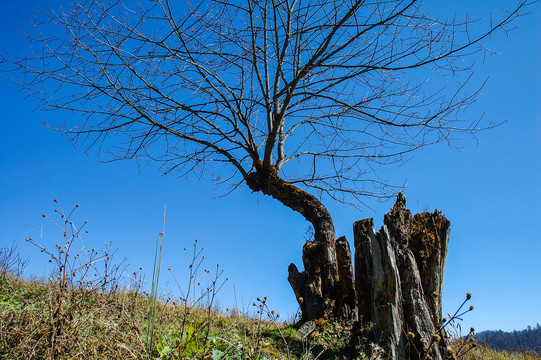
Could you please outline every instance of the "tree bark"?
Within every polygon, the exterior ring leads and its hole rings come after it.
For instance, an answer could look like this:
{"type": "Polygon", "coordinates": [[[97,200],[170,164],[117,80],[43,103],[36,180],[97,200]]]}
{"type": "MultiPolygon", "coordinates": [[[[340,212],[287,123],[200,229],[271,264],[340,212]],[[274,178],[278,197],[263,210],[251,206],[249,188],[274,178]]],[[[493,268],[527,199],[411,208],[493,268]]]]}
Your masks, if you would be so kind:
{"type": "Polygon", "coordinates": [[[322,203],[313,195],[280,178],[277,170],[274,166],[266,167],[260,161],[255,165],[256,170],[246,176],[246,181],[251,190],[261,192],[271,196],[290,208],[298,212],[314,226],[314,240],[306,242],[303,247],[303,259],[304,271],[300,272],[294,263],[290,264],[288,279],[293,289],[302,312],[302,321],[321,318],[341,318],[357,319],[357,312],[354,288],[352,260],[351,253],[348,242],[344,238],[336,241],[334,227],[331,215],[322,203]]]}
{"type": "Polygon", "coordinates": [[[400,193],[396,203],[384,219],[384,225],[377,233],[374,228],[373,219],[364,219],[354,223],[355,251],[355,286],[358,291],[357,296],[362,322],[374,322],[374,339],[393,359],[421,360],[426,354],[429,359],[445,359],[448,340],[445,332],[442,328],[441,297],[446,256],[449,237],[450,222],[439,212],[412,215],[406,208],[405,197],[400,193]]]}
{"type": "Polygon", "coordinates": [[[290,208],[298,212],[311,222],[315,231],[315,240],[306,242],[303,247],[303,259],[304,271],[300,272],[294,263],[290,264],[288,277],[302,312],[301,322],[323,318],[329,318],[361,324],[370,322],[374,324],[373,339],[394,359],[418,360],[425,357],[436,360],[445,358],[447,342],[441,319],[441,297],[450,223],[440,212],[418,214],[414,216],[407,210],[405,196],[400,193],[394,206],[384,218],[384,225],[379,232],[375,232],[373,219],[360,220],[354,223],[355,267],[353,267],[351,250],[345,236],[336,240],[333,222],[329,212],[319,200],[309,193],[280,178],[275,167],[264,167],[262,163],[258,163],[254,172],[248,174],[246,181],[251,189],[274,197],[290,208]]]}

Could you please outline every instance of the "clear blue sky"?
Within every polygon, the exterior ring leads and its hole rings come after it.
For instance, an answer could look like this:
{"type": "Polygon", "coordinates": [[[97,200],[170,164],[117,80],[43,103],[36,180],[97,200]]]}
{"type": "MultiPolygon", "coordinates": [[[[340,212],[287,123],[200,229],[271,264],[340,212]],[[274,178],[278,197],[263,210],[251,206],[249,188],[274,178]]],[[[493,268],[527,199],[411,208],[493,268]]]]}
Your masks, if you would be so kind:
{"type": "MultiPolygon", "coordinates": [[[[35,103],[16,87],[5,73],[0,73],[2,117],[0,122],[0,246],[9,246],[14,240],[22,254],[30,259],[27,273],[48,275],[47,258],[23,241],[28,235],[39,239],[43,213],[52,213],[56,197],[65,208],[80,203],[77,219],[89,219],[86,246],[101,248],[110,240],[119,248],[117,257],[126,257],[134,269],[142,266],[150,280],[156,236],[162,229],[163,206],[167,206],[166,232],[163,269],[172,268],[180,279],[186,271],[186,258],[182,250],[197,238],[205,249],[207,268],[219,263],[230,280],[220,295],[221,307],[248,307],[257,296],[268,296],[270,305],[286,317],[296,311],[297,305],[287,280],[287,267],[292,261],[301,266],[301,249],[308,224],[302,217],[270,198],[253,194],[245,188],[218,200],[225,191],[205,179],[198,182],[162,175],[155,167],[130,161],[106,163],[67,142],[62,136],[44,127],[39,123],[61,115],[33,112],[35,103]]],[[[442,145],[424,149],[404,166],[386,168],[381,175],[396,183],[405,182],[409,208],[414,212],[437,208],[451,220],[452,224],[444,287],[444,311],[451,313],[469,291],[476,310],[465,318],[464,328],[518,330],[541,321],[541,237],[539,229],[541,193],[541,75],[540,67],[541,49],[540,4],[532,8],[530,15],[516,22],[518,28],[507,35],[498,32],[487,45],[501,54],[477,59],[477,81],[489,80],[476,104],[468,110],[473,114],[485,114],[486,121],[507,122],[495,130],[478,134],[478,142],[465,138],[459,152],[442,145]]],[[[25,40],[17,31],[27,29],[32,6],[47,6],[47,1],[1,1],[0,6],[0,50],[14,56],[26,48],[25,40]]],[[[361,218],[374,217],[378,227],[393,202],[378,203],[367,200],[372,209],[358,210],[327,202],[334,219],[338,236],[343,234],[352,241],[352,223],[361,218]]],[[[461,18],[469,10],[473,18],[488,17],[489,13],[511,5],[513,1],[484,0],[475,2],[460,0],[450,5],[448,1],[430,2],[430,12],[461,18]]],[[[41,242],[52,244],[62,235],[47,226],[41,242]]],[[[168,275],[163,272],[160,285],[174,288],[168,275]]]]}

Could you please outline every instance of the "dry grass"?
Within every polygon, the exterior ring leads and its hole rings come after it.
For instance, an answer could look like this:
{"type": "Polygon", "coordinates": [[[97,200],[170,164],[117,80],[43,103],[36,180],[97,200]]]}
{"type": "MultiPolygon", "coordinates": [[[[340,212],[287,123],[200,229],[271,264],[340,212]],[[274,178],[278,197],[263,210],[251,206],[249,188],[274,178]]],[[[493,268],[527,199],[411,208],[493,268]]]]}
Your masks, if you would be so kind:
{"type": "Polygon", "coordinates": [[[216,296],[227,279],[223,279],[223,272],[217,265],[213,272],[204,268],[202,252],[196,241],[191,249],[185,249],[189,258],[187,283],[177,283],[181,296],[175,300],[168,298],[156,302],[156,292],[160,260],[157,254],[151,294],[145,293],[140,270],[127,275],[125,263],[116,264],[110,243],[104,251],[82,248],[77,250],[87,222],[80,226],[74,224],[72,217],[78,205],[66,213],[55,199],[56,208],[54,217],[42,216],[61,230],[58,243],[54,244],[43,243],[31,238],[26,239],[43,253],[55,270],[46,281],[26,281],[21,279],[21,261],[14,251],[1,251],[0,256],[0,359],[211,359],[215,360],[230,359],[349,359],[354,357],[348,355],[351,333],[349,329],[333,324],[322,323],[307,336],[299,336],[294,328],[278,320],[279,314],[269,308],[265,298],[255,301],[253,313],[240,315],[238,310],[220,312],[215,307],[216,296]]]}
{"type": "MultiPolygon", "coordinates": [[[[21,275],[24,262],[13,249],[0,249],[0,359],[18,360],[43,359],[91,359],[150,359],[173,360],[194,359],[217,360],[235,359],[266,360],[304,360],[343,359],[376,360],[384,358],[376,351],[372,351],[368,340],[369,326],[353,331],[350,327],[321,319],[298,330],[289,324],[279,321],[279,315],[269,307],[266,297],[257,299],[250,314],[239,314],[237,309],[221,311],[215,308],[215,298],[225,281],[218,266],[212,273],[203,267],[203,257],[196,241],[192,249],[187,250],[189,281],[185,284],[177,284],[182,295],[174,301],[170,298],[156,301],[157,277],[153,275],[153,290],[150,295],[143,291],[140,271],[130,274],[130,282],[121,286],[126,267],[123,262],[116,265],[110,243],[102,253],[93,249],[81,254],[76,251],[74,245],[80,238],[84,225],[77,229],[70,219],[76,207],[67,216],[58,204],[59,221],[48,219],[62,230],[61,242],[52,246],[42,245],[28,238],[56,267],[53,275],[45,281],[22,280],[21,275]],[[208,279],[203,285],[202,278],[208,279]]],[[[471,345],[467,339],[468,343],[454,342],[453,347],[457,358],[467,360],[489,359],[530,360],[541,358],[530,354],[509,354],[471,345]]],[[[155,263],[155,274],[159,272],[159,257],[155,263]]]]}
{"type": "MultiPolygon", "coordinates": [[[[233,311],[225,313],[216,311],[203,308],[192,308],[188,311],[184,306],[167,302],[157,302],[152,354],[148,353],[145,345],[149,321],[150,298],[136,291],[104,292],[70,289],[65,294],[61,334],[57,337],[54,354],[51,347],[51,335],[55,330],[54,311],[58,286],[36,281],[25,281],[10,275],[0,278],[0,358],[9,359],[212,359],[371,359],[364,355],[353,355],[355,350],[350,347],[351,329],[335,323],[319,321],[311,333],[302,336],[294,327],[276,321],[276,314],[269,309],[265,298],[256,302],[252,316],[242,316],[233,311]],[[186,329],[181,331],[183,322],[186,329]]],[[[541,357],[526,353],[520,354],[494,351],[478,345],[459,358],[466,360],[537,360],[541,357]]],[[[463,344],[457,341],[452,346],[458,350],[463,344]]]]}
{"type": "Polygon", "coordinates": [[[467,360],[541,360],[541,356],[530,352],[521,352],[523,353],[501,351],[493,350],[489,348],[482,346],[478,346],[474,348],[462,357],[462,359],[467,360]]]}
{"type": "Polygon", "coordinates": [[[56,286],[31,281],[27,282],[14,278],[4,277],[0,282],[0,297],[1,301],[0,316],[0,353],[4,358],[15,359],[115,359],[142,358],[144,347],[141,341],[141,320],[144,300],[136,294],[122,293],[103,294],[81,290],[68,290],[64,296],[64,312],[61,319],[54,319],[55,307],[57,300],[56,286]],[[51,347],[52,337],[55,337],[55,347],[51,347]],[[59,322],[62,326],[62,331],[57,333],[59,322]]]}
{"type": "Polygon", "coordinates": [[[230,315],[212,310],[201,308],[193,308],[188,311],[181,305],[161,302],[157,303],[155,323],[154,348],[150,355],[145,348],[150,299],[137,292],[124,291],[105,293],[72,289],[65,291],[63,304],[65,317],[61,319],[62,331],[56,338],[54,350],[51,345],[51,339],[58,326],[53,316],[56,302],[57,286],[34,281],[24,281],[11,276],[0,278],[0,358],[13,359],[182,359],[350,359],[346,352],[350,330],[335,324],[321,324],[310,334],[302,339],[291,326],[277,322],[275,313],[267,307],[266,300],[259,300],[255,306],[258,310],[251,316],[230,315]],[[181,332],[183,323],[187,330],[181,332]]]}

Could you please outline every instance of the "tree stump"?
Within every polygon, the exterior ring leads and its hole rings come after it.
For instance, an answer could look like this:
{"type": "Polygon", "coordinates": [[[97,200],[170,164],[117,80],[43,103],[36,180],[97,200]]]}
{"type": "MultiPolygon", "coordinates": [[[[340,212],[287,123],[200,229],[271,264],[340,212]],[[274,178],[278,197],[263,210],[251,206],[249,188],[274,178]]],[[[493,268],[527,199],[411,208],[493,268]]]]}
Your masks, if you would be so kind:
{"type": "Polygon", "coordinates": [[[442,327],[441,298],[446,257],[449,238],[450,222],[438,211],[413,215],[406,208],[405,196],[399,192],[396,203],[384,218],[384,226],[376,232],[372,218],[360,220],[354,223],[354,268],[348,242],[343,236],[331,246],[338,271],[338,279],[327,276],[322,264],[324,247],[307,241],[303,249],[303,261],[306,270],[300,274],[294,264],[290,265],[289,279],[302,310],[302,321],[324,317],[333,317],[342,321],[374,324],[373,339],[393,359],[430,359],[446,359],[447,337],[442,327]]]}
{"type": "Polygon", "coordinates": [[[330,244],[314,241],[307,241],[303,247],[303,257],[304,271],[300,273],[294,263],[290,264],[288,278],[301,309],[301,322],[323,318],[334,318],[351,321],[358,320],[351,251],[348,242],[344,236],[330,244]]]}

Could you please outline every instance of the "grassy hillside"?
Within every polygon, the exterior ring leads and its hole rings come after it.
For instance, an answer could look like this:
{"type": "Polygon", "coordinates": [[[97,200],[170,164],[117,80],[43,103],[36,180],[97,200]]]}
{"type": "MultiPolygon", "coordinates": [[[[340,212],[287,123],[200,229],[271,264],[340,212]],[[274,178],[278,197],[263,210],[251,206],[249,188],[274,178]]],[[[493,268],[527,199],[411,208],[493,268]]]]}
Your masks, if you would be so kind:
{"type": "MultiPolygon", "coordinates": [[[[137,291],[113,291],[105,292],[67,288],[60,299],[58,284],[33,281],[25,281],[10,275],[3,275],[0,279],[0,359],[49,359],[53,353],[56,359],[288,359],[381,359],[377,354],[354,356],[356,340],[360,340],[361,348],[369,349],[368,341],[363,343],[364,334],[351,334],[350,329],[336,324],[323,321],[316,322],[313,329],[296,330],[290,325],[278,322],[278,315],[268,308],[266,299],[259,299],[254,305],[254,309],[259,309],[251,316],[241,316],[236,310],[220,312],[208,308],[184,306],[167,300],[156,303],[155,320],[155,334],[151,339],[152,351],[148,352],[148,331],[151,321],[152,298],[137,291]]],[[[541,359],[531,354],[511,354],[493,351],[477,346],[467,352],[463,359],[511,359],[516,360],[541,359]]],[[[454,347],[457,352],[463,344],[456,342],[454,347]]]]}
{"type": "MultiPolygon", "coordinates": [[[[67,289],[63,295],[62,308],[59,312],[58,287],[53,284],[22,280],[9,276],[0,278],[0,358],[11,359],[48,359],[53,351],[57,359],[141,359],[150,358],[147,350],[148,328],[151,323],[149,316],[152,303],[151,298],[134,291],[103,292],[67,289]]],[[[292,327],[277,321],[277,314],[268,308],[265,299],[260,299],[254,306],[259,309],[252,317],[240,316],[235,310],[222,313],[207,308],[187,307],[169,302],[158,302],[155,314],[155,334],[152,340],[152,359],[181,359],[186,358],[213,359],[349,359],[353,356],[348,352],[349,330],[338,325],[321,322],[313,331],[305,337],[292,327]]]]}
{"type": "MultiPolygon", "coordinates": [[[[266,298],[258,298],[253,304],[252,311],[240,313],[238,309],[216,309],[216,296],[226,281],[219,266],[212,272],[202,267],[204,257],[196,242],[187,252],[189,263],[186,272],[189,276],[181,297],[175,299],[165,296],[158,301],[157,286],[153,286],[148,294],[144,287],[140,271],[131,272],[128,283],[123,282],[128,269],[124,262],[115,263],[111,243],[102,251],[90,250],[76,251],[74,246],[84,229],[84,225],[77,229],[62,211],[59,228],[64,227],[62,241],[52,246],[44,246],[30,238],[26,239],[46,256],[55,270],[50,278],[42,280],[23,280],[21,276],[25,263],[14,249],[0,249],[0,359],[20,360],[39,359],[166,359],[245,360],[342,359],[386,359],[381,350],[369,343],[371,325],[353,331],[349,326],[319,319],[304,325],[298,329],[283,320],[269,306],[266,298]]],[[[457,359],[541,359],[530,354],[509,354],[487,350],[468,339],[465,343],[455,342],[449,350],[457,359]]],[[[158,284],[158,274],[160,269],[159,242],[157,242],[155,269],[151,284],[158,284]]]]}

